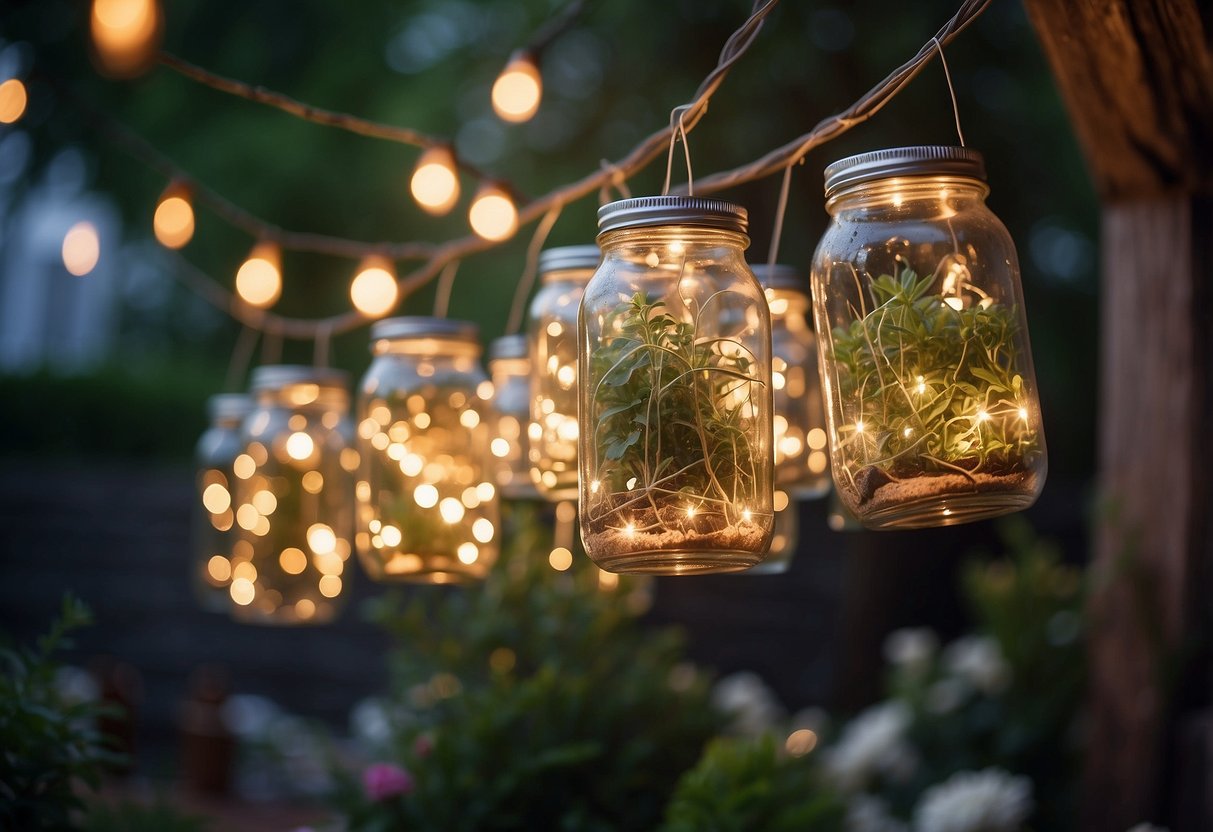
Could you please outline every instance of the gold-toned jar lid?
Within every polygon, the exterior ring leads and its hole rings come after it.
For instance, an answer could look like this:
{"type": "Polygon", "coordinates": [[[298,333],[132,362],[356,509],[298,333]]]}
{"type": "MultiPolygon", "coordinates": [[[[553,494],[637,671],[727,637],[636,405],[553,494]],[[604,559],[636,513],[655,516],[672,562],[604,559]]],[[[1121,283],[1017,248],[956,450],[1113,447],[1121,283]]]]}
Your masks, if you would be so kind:
{"type": "Polygon", "coordinates": [[[478,341],[478,328],[474,322],[426,316],[403,316],[380,320],[372,325],[370,334],[372,343],[381,340],[390,340],[414,338],[435,338],[462,341],[478,341]]]}
{"type": "Polygon", "coordinates": [[[620,200],[603,205],[598,211],[599,235],[623,228],[675,225],[686,225],[725,230],[745,234],[748,228],[748,213],[744,207],[722,200],[685,196],[650,196],[620,200]]]}
{"type": "Polygon", "coordinates": [[[250,389],[254,392],[270,391],[297,384],[314,384],[320,387],[347,391],[350,376],[344,371],[307,365],[267,365],[255,368],[251,376],[250,389]]]}
{"type": "Polygon", "coordinates": [[[907,177],[940,175],[964,177],[985,181],[986,175],[983,156],[980,152],[969,148],[946,146],[913,146],[872,151],[844,158],[828,165],[825,170],[825,195],[827,200],[840,189],[867,182],[893,177],[907,177]]]}

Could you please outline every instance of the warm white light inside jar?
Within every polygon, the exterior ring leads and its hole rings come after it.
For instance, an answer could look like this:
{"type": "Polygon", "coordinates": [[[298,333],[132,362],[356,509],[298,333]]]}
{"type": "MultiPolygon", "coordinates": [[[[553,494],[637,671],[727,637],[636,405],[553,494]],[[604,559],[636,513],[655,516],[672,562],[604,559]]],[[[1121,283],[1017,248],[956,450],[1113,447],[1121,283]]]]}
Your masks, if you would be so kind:
{"type": "Polygon", "coordinates": [[[588,554],[603,568],[614,571],[666,574],[744,569],[761,560],[769,543],[773,517],[770,481],[771,427],[770,324],[766,301],[744,260],[744,211],[724,202],[657,196],[613,203],[600,210],[603,262],[584,293],[580,329],[580,448],[582,537],[588,554]]]}
{"type": "Polygon", "coordinates": [[[375,358],[361,385],[358,433],[363,459],[355,495],[358,503],[358,552],[366,569],[375,579],[433,583],[450,583],[482,578],[497,556],[498,516],[489,431],[494,416],[479,394],[493,392],[481,369],[474,325],[444,319],[403,317],[380,321],[372,330],[375,358]]]}
{"type": "MultiPolygon", "coordinates": [[[[490,346],[489,370],[493,385],[492,416],[490,450],[496,462],[496,478],[502,496],[508,499],[531,499],[538,496],[531,474],[528,430],[531,400],[531,367],[526,336],[513,335],[495,339],[490,346]]],[[[467,411],[465,416],[475,412],[467,411]]]]}
{"type": "Polygon", "coordinates": [[[252,380],[257,405],[242,426],[243,453],[233,462],[236,487],[232,506],[240,539],[231,559],[229,592],[233,615],[244,622],[271,624],[312,624],[331,620],[341,608],[347,586],[346,564],[352,553],[352,509],[348,494],[359,461],[348,420],[348,401],[344,374],[299,366],[258,367],[252,380]]]}
{"type": "Polygon", "coordinates": [[[827,169],[827,207],[834,219],[815,255],[813,286],[818,330],[824,337],[822,373],[828,394],[834,478],[845,506],[871,528],[908,528],[965,522],[1015,511],[1033,503],[1044,481],[1046,459],[1015,249],[1005,228],[983,203],[987,192],[981,155],[967,149],[926,147],[879,151],[840,161],[827,169]]]}

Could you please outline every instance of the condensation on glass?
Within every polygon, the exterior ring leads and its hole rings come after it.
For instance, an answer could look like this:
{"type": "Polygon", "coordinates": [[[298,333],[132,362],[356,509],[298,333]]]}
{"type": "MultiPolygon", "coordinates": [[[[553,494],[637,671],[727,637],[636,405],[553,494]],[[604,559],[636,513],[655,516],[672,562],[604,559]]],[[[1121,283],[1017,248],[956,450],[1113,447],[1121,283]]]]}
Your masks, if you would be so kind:
{"type": "Polygon", "coordinates": [[[363,461],[356,489],[358,512],[357,546],[366,571],[377,580],[429,583],[456,583],[483,578],[497,557],[499,541],[498,490],[490,444],[493,387],[480,365],[480,350],[475,324],[438,318],[402,317],[378,321],[371,330],[373,361],[361,383],[358,406],[358,438],[363,461]]]}
{"type": "Polygon", "coordinates": [[[817,248],[811,276],[829,425],[833,475],[842,503],[869,528],[904,528],[947,525],[1001,515],[1033,504],[1046,476],[1046,451],[1015,247],[1005,227],[984,203],[988,192],[982,155],[970,149],[947,147],[910,147],[866,153],[836,162],[826,169],[826,207],[833,220],[817,248]]]}
{"type": "Polygon", "coordinates": [[[353,525],[352,490],[359,459],[349,418],[348,376],[342,372],[306,366],[275,365],[256,368],[251,383],[255,406],[242,425],[243,452],[234,460],[235,489],[235,520],[239,535],[228,589],[233,615],[240,620],[264,624],[316,624],[334,619],[348,596],[353,525]]]}
{"type": "Polygon", "coordinates": [[[205,609],[225,613],[230,605],[229,587],[238,537],[235,521],[236,506],[233,497],[236,480],[233,464],[244,448],[240,435],[241,424],[252,408],[252,398],[243,394],[221,394],[210,397],[207,404],[210,425],[200,438],[195,448],[196,480],[197,493],[192,514],[192,542],[191,577],[197,599],[205,609]]]}
{"type": "Polygon", "coordinates": [[[549,500],[576,500],[578,492],[577,450],[578,444],[577,397],[577,315],[585,287],[601,260],[598,247],[593,244],[552,248],[541,252],[538,264],[540,287],[529,308],[527,332],[533,375],[529,432],[531,476],[540,493],[549,500]]]}
{"type": "Polygon", "coordinates": [[[784,491],[794,499],[815,499],[826,496],[831,486],[828,464],[828,440],[819,374],[816,337],[809,323],[811,312],[808,277],[794,267],[781,264],[772,265],[753,265],[753,270],[766,295],[771,313],[772,335],[772,370],[775,477],[776,488],[784,491]]]}
{"type": "Polygon", "coordinates": [[[579,449],[581,533],[587,553],[604,569],[616,572],[662,574],[740,571],[763,560],[772,536],[773,516],[770,318],[767,302],[743,255],[748,244],[746,210],[723,201],[686,197],[646,197],[610,203],[599,210],[601,264],[584,292],[579,321],[579,449]]]}

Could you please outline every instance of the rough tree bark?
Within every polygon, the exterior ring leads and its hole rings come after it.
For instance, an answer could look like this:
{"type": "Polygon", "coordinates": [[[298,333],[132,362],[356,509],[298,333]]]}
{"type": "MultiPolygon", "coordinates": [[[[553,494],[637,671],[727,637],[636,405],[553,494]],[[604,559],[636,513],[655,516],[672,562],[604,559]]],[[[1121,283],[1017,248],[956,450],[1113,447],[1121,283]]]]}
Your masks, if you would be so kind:
{"type": "Polygon", "coordinates": [[[1213,53],[1209,46],[1210,7],[1190,0],[1024,0],[1051,65],[1102,202],[1100,483],[1104,506],[1096,536],[1096,565],[1101,579],[1092,602],[1090,728],[1083,801],[1083,829],[1119,832],[1145,820],[1167,822],[1177,832],[1213,829],[1213,718],[1209,653],[1213,514],[1209,481],[1213,424],[1213,241],[1213,53]]]}

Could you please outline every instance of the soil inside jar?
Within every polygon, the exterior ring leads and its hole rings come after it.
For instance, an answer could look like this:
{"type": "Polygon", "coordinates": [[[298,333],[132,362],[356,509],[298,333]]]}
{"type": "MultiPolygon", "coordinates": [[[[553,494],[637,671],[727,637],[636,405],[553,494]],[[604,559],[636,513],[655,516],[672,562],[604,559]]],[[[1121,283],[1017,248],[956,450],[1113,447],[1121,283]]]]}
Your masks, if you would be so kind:
{"type": "Polygon", "coordinates": [[[591,556],[601,563],[609,563],[632,554],[651,552],[657,557],[669,552],[672,563],[691,551],[709,556],[714,552],[744,555],[751,552],[755,563],[762,559],[769,545],[772,522],[770,515],[756,516],[750,521],[730,522],[720,513],[704,511],[689,519],[683,507],[663,506],[655,510],[648,504],[644,509],[623,507],[636,502],[637,492],[623,492],[596,502],[597,518],[585,521],[583,528],[583,540],[591,556]],[[610,510],[609,505],[617,506],[617,510],[610,510]]]}
{"type": "Polygon", "coordinates": [[[855,480],[856,488],[844,483],[843,488],[859,507],[862,515],[877,513],[909,503],[918,503],[951,496],[989,494],[1004,492],[1034,492],[1036,482],[1036,472],[1023,470],[1005,474],[974,473],[967,475],[952,473],[919,476],[894,481],[886,472],[869,465],[860,471],[855,480]]]}

